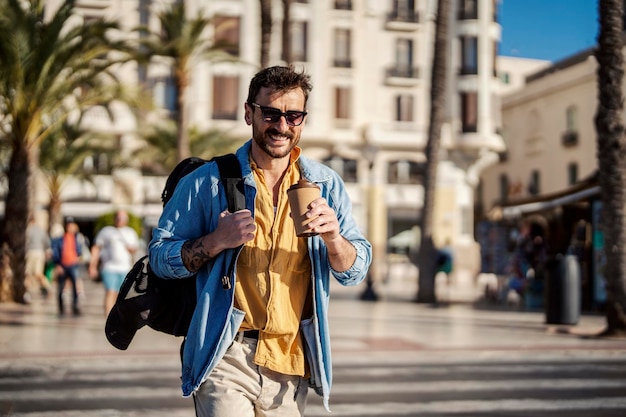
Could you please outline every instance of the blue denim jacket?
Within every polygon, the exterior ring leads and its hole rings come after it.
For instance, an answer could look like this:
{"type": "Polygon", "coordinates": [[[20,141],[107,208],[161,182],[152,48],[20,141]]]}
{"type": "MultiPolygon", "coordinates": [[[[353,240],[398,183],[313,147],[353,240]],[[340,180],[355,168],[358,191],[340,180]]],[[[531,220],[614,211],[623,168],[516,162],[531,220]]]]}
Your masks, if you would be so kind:
{"type": "MultiPolygon", "coordinates": [[[[311,385],[322,398],[327,409],[332,379],[330,336],[328,320],[329,280],[331,273],[343,286],[356,285],[364,280],[371,261],[371,245],[360,232],[351,214],[351,202],[339,175],[324,165],[302,156],[298,159],[302,176],[320,186],[322,195],[337,214],[342,235],[356,247],[357,257],[351,268],[343,272],[333,271],[328,261],[326,245],[319,236],[308,238],[309,255],[312,263],[314,316],[304,320],[301,325],[305,341],[305,349],[311,370],[311,385]]],[[[149,246],[149,258],[151,266],[156,274],[169,279],[189,279],[195,275],[186,269],[181,258],[181,247],[185,241],[199,237],[213,231],[217,226],[219,213],[227,208],[226,194],[221,184],[217,163],[208,163],[183,178],[163,211],[149,246]]],[[[234,284],[227,290],[222,287],[221,278],[229,272],[229,266],[233,256],[239,256],[235,249],[224,251],[196,274],[197,304],[186,339],[182,355],[182,390],[184,396],[190,396],[201,384],[220,360],[234,339],[243,320],[244,313],[234,307],[234,284]]],[[[235,153],[241,165],[244,182],[246,206],[254,212],[256,189],[248,159],[251,145],[250,140],[235,153]]],[[[233,283],[236,277],[233,271],[230,278],[233,283]]]]}

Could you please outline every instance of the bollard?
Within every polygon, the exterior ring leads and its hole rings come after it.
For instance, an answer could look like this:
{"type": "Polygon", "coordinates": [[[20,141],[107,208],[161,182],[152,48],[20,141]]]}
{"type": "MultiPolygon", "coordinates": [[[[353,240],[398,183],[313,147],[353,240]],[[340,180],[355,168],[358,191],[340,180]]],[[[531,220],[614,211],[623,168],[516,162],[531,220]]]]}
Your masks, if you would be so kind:
{"type": "Polygon", "coordinates": [[[573,255],[559,256],[556,259],[549,267],[547,272],[546,293],[545,305],[546,319],[546,324],[577,324],[580,318],[581,302],[581,277],[580,266],[577,258],[573,255]]]}

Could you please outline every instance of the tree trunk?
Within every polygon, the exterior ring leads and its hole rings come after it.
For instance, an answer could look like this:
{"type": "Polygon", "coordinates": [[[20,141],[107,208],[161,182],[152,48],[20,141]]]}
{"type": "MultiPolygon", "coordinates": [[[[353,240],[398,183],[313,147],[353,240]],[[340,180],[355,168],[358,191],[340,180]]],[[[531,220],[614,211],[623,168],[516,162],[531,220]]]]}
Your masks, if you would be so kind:
{"type": "Polygon", "coordinates": [[[191,156],[189,132],[189,127],[186,102],[186,97],[189,84],[189,74],[186,68],[186,64],[180,64],[182,68],[177,68],[175,77],[177,88],[177,107],[176,121],[178,129],[177,136],[177,157],[179,162],[191,156]]]}
{"type": "Polygon", "coordinates": [[[272,28],[272,13],[271,0],[260,0],[261,14],[261,33],[260,56],[260,67],[265,68],[269,65],[270,57],[271,36],[272,28]]]}
{"type": "Polygon", "coordinates": [[[624,135],[624,126],[622,122],[623,106],[622,86],[623,72],[623,25],[622,21],[623,7],[623,0],[599,0],[599,15],[600,25],[596,55],[598,66],[598,106],[595,119],[597,134],[597,151],[599,171],[599,179],[603,209],[603,226],[607,262],[605,271],[607,296],[606,309],[607,326],[606,334],[626,334],[626,233],[624,217],[625,192],[626,182],[625,158],[626,146],[624,135]]]}
{"type": "Polygon", "coordinates": [[[291,43],[292,36],[291,35],[291,24],[290,13],[292,0],[282,0],[283,6],[282,34],[282,57],[286,64],[291,64],[293,60],[293,56],[292,52],[291,43]]]}
{"type": "Polygon", "coordinates": [[[62,202],[59,188],[50,191],[50,198],[48,210],[48,215],[49,221],[48,230],[49,234],[52,230],[53,225],[57,224],[62,225],[63,223],[62,206],[62,202]]]}
{"type": "Polygon", "coordinates": [[[427,145],[426,150],[426,171],[424,177],[424,199],[421,220],[420,218],[421,240],[416,261],[419,271],[418,289],[416,301],[420,303],[436,303],[435,282],[435,277],[437,270],[436,257],[436,250],[433,240],[433,218],[435,191],[439,153],[440,137],[445,107],[446,82],[448,47],[448,32],[450,13],[450,0],[438,0],[431,79],[431,105],[427,145]]]}
{"type": "Polygon", "coordinates": [[[32,162],[28,148],[24,146],[25,140],[21,142],[15,139],[11,155],[8,176],[8,190],[5,202],[5,220],[3,234],[3,240],[6,244],[2,251],[1,265],[10,265],[10,273],[4,272],[0,274],[1,278],[7,281],[0,284],[0,301],[24,302],[25,286],[25,264],[26,242],[26,230],[32,202],[31,182],[32,162]]]}

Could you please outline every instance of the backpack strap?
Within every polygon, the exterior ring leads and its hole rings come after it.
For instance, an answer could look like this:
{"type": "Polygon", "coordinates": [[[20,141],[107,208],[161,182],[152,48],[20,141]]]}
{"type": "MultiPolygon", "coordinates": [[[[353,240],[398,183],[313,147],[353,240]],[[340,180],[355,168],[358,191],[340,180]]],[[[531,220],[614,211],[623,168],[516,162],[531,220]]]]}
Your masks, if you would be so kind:
{"type": "Polygon", "coordinates": [[[213,159],[218,165],[222,182],[225,187],[228,204],[228,209],[231,213],[246,208],[242,174],[241,168],[237,158],[233,153],[215,157],[213,159]]]}
{"type": "MultiPolygon", "coordinates": [[[[231,213],[246,208],[242,174],[241,167],[236,156],[233,153],[215,157],[212,159],[218,164],[221,180],[225,188],[228,204],[228,209],[231,213]]],[[[235,266],[236,257],[233,256],[229,266],[227,274],[222,277],[221,281],[223,289],[228,290],[232,288],[232,284],[230,278],[233,274],[235,266]]]]}

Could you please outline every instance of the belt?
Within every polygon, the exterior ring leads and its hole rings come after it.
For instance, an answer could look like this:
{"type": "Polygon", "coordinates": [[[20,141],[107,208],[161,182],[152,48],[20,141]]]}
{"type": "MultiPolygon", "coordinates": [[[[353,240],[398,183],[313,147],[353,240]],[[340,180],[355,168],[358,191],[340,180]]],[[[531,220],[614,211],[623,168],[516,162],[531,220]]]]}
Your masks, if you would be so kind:
{"type": "Polygon", "coordinates": [[[247,331],[242,331],[238,332],[235,338],[236,342],[242,342],[244,338],[249,338],[258,340],[259,338],[259,330],[245,330],[247,331]]]}

